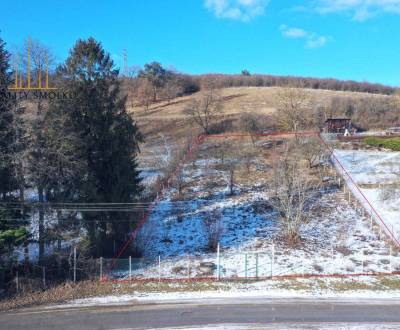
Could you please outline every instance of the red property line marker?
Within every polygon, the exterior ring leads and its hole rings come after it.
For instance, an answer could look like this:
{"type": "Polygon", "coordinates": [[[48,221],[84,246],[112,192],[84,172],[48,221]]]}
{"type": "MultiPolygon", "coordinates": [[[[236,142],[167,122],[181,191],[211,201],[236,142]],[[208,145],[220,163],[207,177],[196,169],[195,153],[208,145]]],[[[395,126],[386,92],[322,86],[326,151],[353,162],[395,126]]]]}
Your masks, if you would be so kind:
{"type": "Polygon", "coordinates": [[[111,272],[115,266],[117,260],[126,250],[133,241],[140,230],[148,220],[152,212],[161,199],[163,195],[165,187],[169,187],[172,181],[176,176],[181,169],[184,164],[187,160],[204,140],[203,136],[199,136],[194,138],[192,143],[187,152],[182,157],[174,171],[169,177],[165,179],[166,186],[162,185],[160,189],[157,193],[157,197],[156,198],[149,207],[128,239],[113,258],[110,266],[108,269],[108,273],[112,273],[111,272]]]}
{"type": "Polygon", "coordinates": [[[181,283],[202,282],[214,281],[227,282],[244,281],[249,280],[254,281],[273,280],[294,279],[305,278],[303,279],[316,278],[343,278],[366,277],[375,277],[392,276],[396,276],[400,275],[400,271],[393,272],[387,272],[365,273],[343,274],[338,273],[334,274],[299,274],[283,275],[265,276],[253,277],[255,276],[247,277],[236,277],[220,278],[219,280],[217,276],[204,277],[182,278],[160,278],[156,277],[152,278],[135,278],[130,280],[128,279],[103,280],[100,282],[125,283],[149,283],[153,282],[172,283],[177,282],[181,283]]]}
{"type": "MultiPolygon", "coordinates": [[[[345,168],[335,155],[333,149],[324,141],[319,132],[311,131],[303,131],[301,132],[277,132],[261,134],[223,134],[201,135],[194,138],[191,145],[186,153],[183,155],[173,173],[165,180],[166,186],[163,185],[158,192],[157,197],[152,203],[144,215],[139,222],[137,226],[128,239],[114,257],[108,271],[109,274],[114,268],[117,260],[125,251],[136,237],[136,236],[140,230],[148,220],[152,212],[161,199],[164,193],[164,189],[169,187],[172,181],[183,167],[187,160],[200,145],[207,139],[229,138],[258,137],[280,137],[303,136],[317,136],[325,147],[331,154],[334,159],[335,159],[359,192],[385,227],[390,235],[390,237],[397,246],[400,246],[400,242],[395,237],[381,217],[363,193],[345,168]]],[[[311,276],[318,277],[336,277],[355,276],[353,275],[306,275],[302,276],[298,275],[294,275],[294,278],[311,276]]],[[[374,276],[370,274],[359,274],[356,276],[374,276]]],[[[280,278],[291,278],[293,275],[289,275],[280,278]]],[[[198,281],[201,278],[196,278],[192,280],[198,281]]],[[[279,278],[279,276],[275,276],[272,278],[279,278]]],[[[170,279],[175,281],[177,279],[170,279]]]]}
{"type": "MultiPolygon", "coordinates": [[[[128,239],[113,258],[110,266],[108,269],[108,273],[112,273],[111,272],[115,266],[117,260],[126,250],[135,238],[137,234],[144,225],[148,220],[152,212],[161,199],[164,192],[164,188],[168,188],[173,180],[177,175],[187,160],[193,153],[206,139],[225,138],[238,138],[249,137],[252,135],[246,134],[222,134],[218,135],[200,135],[194,138],[192,143],[187,153],[182,157],[174,171],[166,180],[166,186],[163,185],[157,194],[157,198],[153,201],[143,217],[142,217],[134,231],[130,235],[128,239]]],[[[318,134],[319,133],[311,131],[309,132],[279,132],[260,134],[255,134],[252,136],[261,137],[279,137],[298,136],[296,135],[305,136],[303,135],[310,136],[318,134]]]]}
{"type": "Polygon", "coordinates": [[[333,158],[336,160],[340,167],[349,178],[352,183],[371,209],[373,212],[375,214],[386,229],[389,236],[393,243],[399,247],[400,247],[400,243],[398,239],[395,237],[393,232],[388,227],[383,219],[365,195],[361,190],[358,185],[350,174],[339,160],[334,153],[334,151],[323,139],[319,133],[318,135],[319,137],[322,142],[325,146],[330,152],[333,158]]]}

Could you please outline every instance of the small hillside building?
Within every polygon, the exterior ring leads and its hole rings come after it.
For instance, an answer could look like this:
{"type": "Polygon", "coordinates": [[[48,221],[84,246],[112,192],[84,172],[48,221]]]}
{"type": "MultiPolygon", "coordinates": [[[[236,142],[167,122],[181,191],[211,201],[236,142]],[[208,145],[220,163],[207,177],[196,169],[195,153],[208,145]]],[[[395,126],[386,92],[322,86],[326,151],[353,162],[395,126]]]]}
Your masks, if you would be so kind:
{"type": "Polygon", "coordinates": [[[347,134],[352,133],[356,130],[355,129],[352,124],[351,119],[347,118],[329,118],[325,121],[323,129],[324,134],[325,133],[330,133],[347,134]]]}

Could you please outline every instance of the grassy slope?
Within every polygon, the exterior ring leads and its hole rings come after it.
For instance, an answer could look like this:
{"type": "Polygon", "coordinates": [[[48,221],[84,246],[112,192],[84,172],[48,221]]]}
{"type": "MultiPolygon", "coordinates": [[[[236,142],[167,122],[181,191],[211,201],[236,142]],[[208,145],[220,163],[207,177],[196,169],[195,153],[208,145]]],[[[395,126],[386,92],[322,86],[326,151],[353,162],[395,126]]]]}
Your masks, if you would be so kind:
{"type": "MultiPolygon", "coordinates": [[[[200,133],[199,129],[191,125],[191,118],[184,113],[184,109],[191,100],[199,94],[181,97],[175,99],[170,102],[159,102],[151,105],[148,111],[141,107],[131,107],[127,110],[133,113],[146,140],[142,150],[142,157],[151,157],[147,149],[156,149],[163,145],[163,141],[161,135],[167,137],[176,150],[182,149],[186,141],[191,137],[200,133]]],[[[230,119],[234,122],[239,118],[241,113],[248,112],[266,117],[275,113],[278,102],[277,96],[281,88],[277,87],[242,87],[240,88],[225,88],[222,90],[223,102],[223,111],[219,119],[230,119]]],[[[363,97],[384,98],[388,96],[361,93],[329,91],[323,90],[308,90],[311,98],[311,102],[313,106],[323,106],[327,108],[331,107],[331,100],[335,97],[346,97],[359,98],[363,97]]],[[[267,123],[269,119],[265,119],[267,123]]]]}
{"type": "MultiPolygon", "coordinates": [[[[277,96],[281,89],[278,87],[244,87],[240,88],[225,88],[222,90],[223,102],[223,116],[232,116],[237,117],[244,112],[248,112],[260,115],[269,115],[275,112],[278,103],[277,96]]],[[[172,122],[176,124],[186,122],[190,120],[189,116],[184,113],[184,109],[191,100],[199,94],[188,96],[180,97],[173,100],[169,104],[166,102],[159,102],[151,105],[148,111],[145,111],[143,107],[135,107],[127,109],[133,113],[141,128],[147,137],[149,137],[160,132],[171,133],[170,128],[166,123],[172,122]]],[[[359,98],[363,97],[380,98],[386,98],[386,96],[362,93],[329,91],[321,90],[308,90],[312,104],[321,106],[330,107],[332,98],[337,97],[346,97],[359,98]]],[[[192,130],[188,125],[180,128],[178,124],[178,130],[173,133],[179,133],[182,128],[187,132],[192,130]]]]}

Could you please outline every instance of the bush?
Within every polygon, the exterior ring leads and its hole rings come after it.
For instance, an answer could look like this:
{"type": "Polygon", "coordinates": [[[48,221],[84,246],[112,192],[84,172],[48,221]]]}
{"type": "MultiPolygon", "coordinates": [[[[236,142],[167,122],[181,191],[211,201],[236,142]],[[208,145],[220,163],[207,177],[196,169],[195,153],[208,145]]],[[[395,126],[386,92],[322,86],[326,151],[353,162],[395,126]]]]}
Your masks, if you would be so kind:
{"type": "Polygon", "coordinates": [[[208,251],[215,252],[217,251],[217,247],[223,232],[223,230],[221,218],[221,214],[218,212],[213,212],[213,213],[209,215],[205,218],[203,223],[206,237],[207,239],[207,245],[206,247],[208,251]]]}

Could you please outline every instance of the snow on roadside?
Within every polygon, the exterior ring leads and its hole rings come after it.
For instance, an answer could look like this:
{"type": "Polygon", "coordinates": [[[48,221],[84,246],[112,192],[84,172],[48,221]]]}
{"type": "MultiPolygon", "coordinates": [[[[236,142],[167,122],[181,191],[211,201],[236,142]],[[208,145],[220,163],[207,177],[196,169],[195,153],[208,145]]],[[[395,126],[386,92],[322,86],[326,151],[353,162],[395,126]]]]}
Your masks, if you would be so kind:
{"type": "Polygon", "coordinates": [[[317,284],[314,279],[262,281],[251,283],[217,282],[213,283],[215,290],[184,291],[185,286],[180,287],[180,284],[176,284],[175,292],[168,292],[158,291],[153,292],[135,291],[134,286],[132,289],[132,294],[125,294],[120,296],[114,295],[81,299],[71,301],[67,303],[72,306],[111,304],[138,303],[150,303],[177,302],[181,303],[193,301],[210,303],[214,300],[219,300],[224,299],[228,303],[239,303],[244,302],[246,298],[251,299],[257,298],[280,299],[312,299],[325,300],[344,299],[350,301],[361,300],[365,303],[378,303],[378,300],[400,300],[400,290],[382,289],[380,280],[375,277],[364,277],[356,279],[347,278],[349,279],[331,278],[319,279],[317,284]],[[371,289],[350,289],[354,283],[364,285],[371,289]]]}

